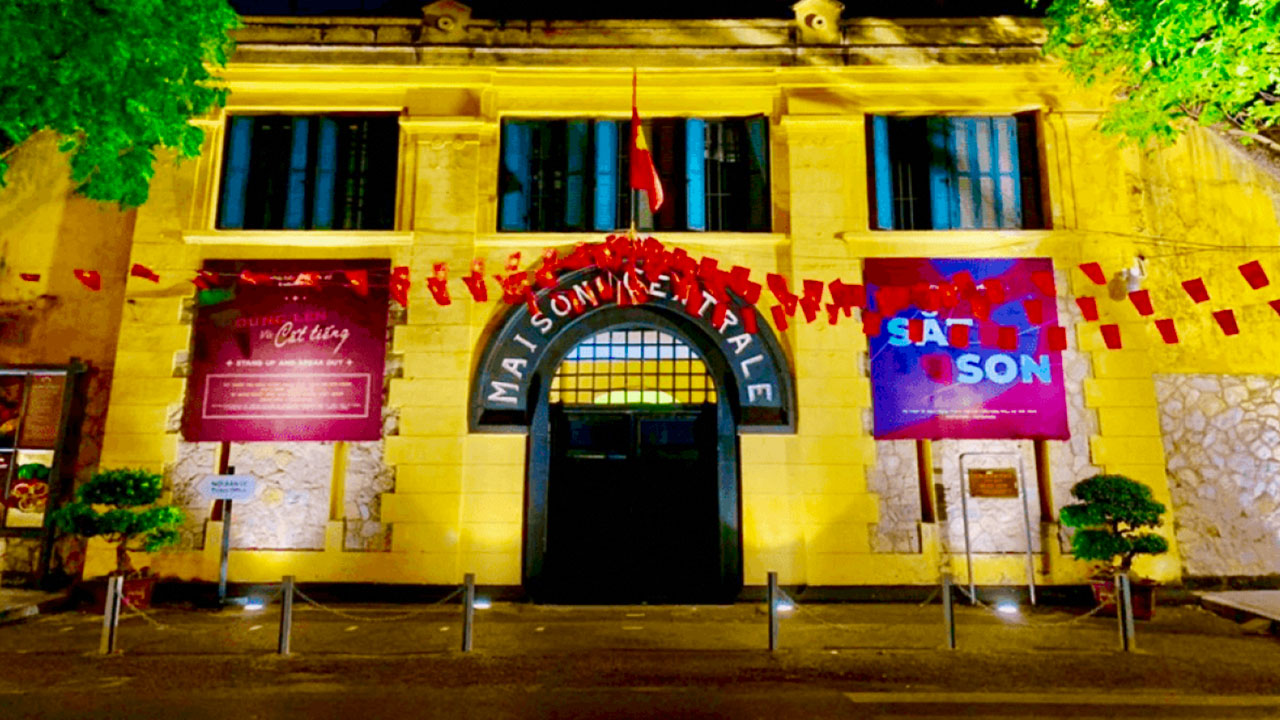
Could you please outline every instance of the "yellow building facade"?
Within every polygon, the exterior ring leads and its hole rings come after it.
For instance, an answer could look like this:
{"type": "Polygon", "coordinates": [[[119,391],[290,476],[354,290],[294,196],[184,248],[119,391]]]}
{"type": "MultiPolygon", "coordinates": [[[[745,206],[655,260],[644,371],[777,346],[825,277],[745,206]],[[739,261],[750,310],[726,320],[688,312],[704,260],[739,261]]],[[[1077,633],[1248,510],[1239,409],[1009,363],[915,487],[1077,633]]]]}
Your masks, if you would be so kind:
{"type": "MultiPolygon", "coordinates": [[[[631,588],[628,599],[683,599],[680,592],[640,590],[617,579],[633,572],[648,589],[671,581],[730,599],[776,570],[783,584],[841,588],[936,584],[944,571],[966,581],[966,526],[977,585],[1026,585],[1029,549],[1036,584],[1067,585],[1086,582],[1092,567],[1073,559],[1056,517],[1075,481],[1103,471],[1137,478],[1172,510],[1161,529],[1172,549],[1137,566],[1149,578],[1174,585],[1186,577],[1270,574],[1280,529],[1277,349],[1273,287],[1250,288],[1236,268],[1255,259],[1277,279],[1277,180],[1216,135],[1196,129],[1165,150],[1125,148],[1095,131],[1104,97],[1080,90],[1038,51],[1044,29],[1028,19],[843,21],[836,42],[810,44],[791,21],[625,21],[501,24],[467,16],[446,24],[427,19],[247,18],[225,78],[232,92],[225,111],[199,121],[207,136],[199,160],[159,164],[148,204],[115,225],[129,259],[161,276],[157,283],[113,267],[103,284],[123,289],[100,464],[161,470],[190,516],[180,548],[149,558],[159,575],[186,580],[216,581],[223,528],[198,480],[229,465],[258,479],[254,497],[235,504],[229,572],[231,582],[302,581],[452,585],[471,572],[481,584],[524,588],[552,599],[589,599],[592,583],[631,588]],[[557,123],[615,121],[626,141],[634,71],[657,163],[667,149],[693,147],[660,137],[664,121],[724,127],[764,149],[763,223],[744,230],[727,213],[752,213],[751,203],[726,200],[700,229],[687,206],[672,226],[642,213],[640,235],[720,264],[784,276],[798,294],[805,279],[861,284],[867,262],[886,258],[1051,259],[1055,310],[1068,335],[1061,365],[1070,439],[876,439],[869,339],[857,318],[792,315],[778,328],[768,288],[756,304],[783,416],[750,428],[743,375],[703,318],[701,331],[655,300],[631,308],[601,307],[540,366],[514,365],[549,388],[529,389],[524,420],[482,423],[503,336],[525,305],[504,303],[492,278],[487,302],[474,302],[460,279],[479,257],[493,276],[517,252],[519,270],[535,271],[548,247],[564,255],[628,226],[618,212],[609,231],[518,218],[513,204],[560,187],[534,173],[508,178],[520,122],[537,134],[557,123]],[[298,267],[320,261],[409,269],[407,307],[391,304],[381,436],[373,440],[219,442],[187,440],[183,432],[200,314],[191,279],[221,262],[298,267]],[[394,166],[382,168],[390,224],[377,229],[255,229],[226,215],[237,118],[355,118],[394,117],[394,166]],[[995,119],[1022,152],[1019,225],[983,217],[985,202],[1009,202],[1006,185],[978,193],[974,219],[940,230],[920,221],[909,190],[878,201],[918,160],[927,175],[929,137],[910,135],[930,119],[995,119]],[[689,446],[634,474],[591,438],[590,408],[555,419],[583,378],[632,359],[642,376],[649,355],[591,355],[583,349],[606,333],[655,332],[629,341],[692,346],[689,355],[656,353],[653,374],[710,379],[703,396],[680,395],[696,385],[607,385],[619,407],[635,416],[620,459],[641,457],[646,423],[674,416],[642,393],[664,391],[705,408],[663,438],[691,432],[689,446]],[[1019,486],[1012,499],[964,495],[973,464],[1014,467],[1019,486]],[[1123,294],[1140,286],[1179,328],[1179,343],[1170,345],[1123,294]],[[448,263],[450,303],[442,306],[426,285],[438,263],[448,263]],[[926,151],[877,177],[884,154],[913,143],[926,151]],[[1241,332],[1225,336],[1210,313],[1233,308],[1241,332]],[[1211,300],[1192,303],[1180,282],[1202,277],[1211,300]],[[1100,321],[1081,318],[1078,296],[1096,296],[1100,321]],[[1111,284],[1097,286],[1077,266],[1099,262],[1111,284]],[[1110,350],[1098,330],[1116,323],[1124,347],[1110,350]],[[707,564],[685,567],[679,559],[695,544],[707,564]],[[682,469],[703,495],[683,495],[682,469]],[[612,476],[629,490],[599,490],[612,476]]],[[[9,288],[24,264],[57,268],[94,240],[81,238],[46,258],[26,258],[19,229],[5,231],[9,288]]],[[[85,574],[108,571],[113,555],[94,543],[85,574]]],[[[667,199],[686,202],[693,191],[681,169],[667,199]]],[[[0,195],[10,215],[19,198],[0,195]]]]}

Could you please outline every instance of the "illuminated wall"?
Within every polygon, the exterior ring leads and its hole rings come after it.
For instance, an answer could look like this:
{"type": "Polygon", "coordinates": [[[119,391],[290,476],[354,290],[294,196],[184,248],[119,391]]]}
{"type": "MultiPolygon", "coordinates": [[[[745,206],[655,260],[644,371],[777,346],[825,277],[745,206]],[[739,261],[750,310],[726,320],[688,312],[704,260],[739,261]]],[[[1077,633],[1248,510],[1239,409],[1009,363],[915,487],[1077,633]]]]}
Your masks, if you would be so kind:
{"type": "MultiPolygon", "coordinates": [[[[1213,135],[1196,129],[1172,148],[1148,153],[1122,148],[1094,131],[1101,97],[1080,90],[1038,55],[1041,28],[1027,20],[852,21],[843,48],[794,48],[787,22],[632,23],[605,34],[599,26],[505,28],[478,20],[465,37],[484,39],[486,51],[461,54],[449,44],[414,46],[416,20],[316,23],[250,18],[227,78],[233,91],[227,113],[401,111],[396,228],[385,232],[214,230],[226,122],[223,114],[201,121],[208,134],[202,159],[178,165],[160,162],[150,203],[136,214],[130,259],[162,274],[160,286],[129,277],[103,461],[167,470],[180,500],[200,518],[189,527],[187,549],[151,559],[160,572],[186,578],[215,578],[220,526],[184,488],[217,465],[211,446],[189,447],[175,431],[186,382],[180,373],[191,345],[190,278],[206,259],[379,258],[410,267],[415,281],[407,310],[393,320],[386,436],[377,449],[325,445],[300,486],[283,456],[260,459],[282,496],[306,489],[306,530],[276,538],[280,512],[265,505],[230,557],[232,580],[268,581],[290,572],[301,580],[453,584],[470,571],[484,584],[520,584],[526,437],[467,433],[470,376],[501,304],[460,301],[438,307],[422,281],[441,260],[459,272],[478,256],[495,266],[516,250],[529,267],[545,248],[601,239],[600,233],[497,233],[500,121],[505,117],[628,117],[633,64],[640,66],[640,111],[650,117],[765,114],[770,123],[772,233],[664,233],[661,241],[763,273],[858,282],[867,257],[1052,257],[1057,268],[1060,313],[1074,313],[1073,295],[1103,293],[1074,267],[1095,260],[1112,273],[1144,254],[1153,301],[1181,323],[1183,343],[1168,347],[1126,301],[1101,300],[1102,313],[1122,324],[1124,350],[1107,350],[1094,324],[1077,323],[1068,348],[1072,440],[1049,443],[1050,506],[1061,508],[1071,484],[1097,470],[1127,474],[1149,485],[1158,500],[1172,505],[1152,373],[1272,373],[1280,319],[1239,281],[1236,265],[1255,258],[1251,248],[1276,247],[1275,181],[1213,135]],[[868,196],[866,117],[875,114],[1005,114],[1037,110],[1049,230],[873,231],[868,196]],[[1218,307],[1235,306],[1246,330],[1224,340],[1203,308],[1187,303],[1177,282],[1203,275],[1218,307]]],[[[758,586],[772,569],[787,583],[826,585],[932,584],[943,566],[965,575],[951,523],[920,523],[915,457],[907,451],[882,464],[868,425],[871,394],[865,367],[866,340],[857,322],[807,324],[798,318],[780,336],[795,374],[800,416],[795,434],[741,436],[741,489],[745,583],[758,586]]],[[[1066,556],[1056,523],[1035,527],[1040,583],[1079,583],[1090,568],[1066,556]]],[[[977,582],[1022,583],[1025,558],[1008,551],[976,556],[977,582]]],[[[1161,531],[1175,540],[1169,555],[1139,562],[1139,570],[1163,582],[1181,578],[1181,558],[1170,518],[1161,531]]],[[[933,465],[951,473],[957,450],[939,442],[933,465]]],[[[1274,279],[1280,277],[1273,255],[1259,255],[1274,279]]],[[[90,558],[90,573],[110,562],[103,553],[90,558]]]]}

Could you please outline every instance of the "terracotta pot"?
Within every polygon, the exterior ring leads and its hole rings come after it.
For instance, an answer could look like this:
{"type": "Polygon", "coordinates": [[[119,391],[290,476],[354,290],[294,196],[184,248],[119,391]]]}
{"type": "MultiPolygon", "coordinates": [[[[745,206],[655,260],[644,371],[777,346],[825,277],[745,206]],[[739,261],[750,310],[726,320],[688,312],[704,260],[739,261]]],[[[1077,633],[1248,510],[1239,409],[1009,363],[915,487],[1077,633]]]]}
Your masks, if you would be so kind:
{"type": "MultiPolygon", "coordinates": [[[[130,606],[138,610],[148,610],[150,606],[153,590],[158,578],[154,575],[136,578],[126,578],[123,584],[124,600],[127,600],[130,606]]],[[[100,578],[83,583],[86,588],[92,596],[91,611],[101,615],[105,612],[107,583],[105,578],[100,578]]],[[[128,614],[127,608],[122,600],[121,614],[128,614]]]]}
{"type": "MultiPolygon", "coordinates": [[[[1131,582],[1134,618],[1138,620],[1150,620],[1153,614],[1155,606],[1154,591],[1156,585],[1144,582],[1131,582]]],[[[1095,602],[1103,606],[1099,613],[1100,615],[1117,616],[1117,610],[1115,601],[1116,593],[1116,583],[1114,579],[1093,581],[1091,585],[1095,602]]]]}

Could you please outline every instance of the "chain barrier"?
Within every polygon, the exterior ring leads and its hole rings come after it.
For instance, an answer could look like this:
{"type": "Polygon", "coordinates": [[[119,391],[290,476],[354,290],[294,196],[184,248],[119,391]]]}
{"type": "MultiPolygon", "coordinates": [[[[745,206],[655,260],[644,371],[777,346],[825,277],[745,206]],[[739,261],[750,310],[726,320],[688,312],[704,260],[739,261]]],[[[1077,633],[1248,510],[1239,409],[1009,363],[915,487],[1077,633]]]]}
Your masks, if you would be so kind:
{"type": "Polygon", "coordinates": [[[1008,614],[1002,613],[996,608],[969,594],[963,585],[953,585],[953,589],[957,591],[974,605],[1003,620],[1029,626],[1039,627],[1067,626],[1083,621],[1096,615],[1107,607],[1107,603],[1100,603],[1084,614],[1063,620],[1045,621],[1037,620],[1018,614],[1008,614]]]}
{"type": "MultiPolygon", "coordinates": [[[[437,610],[439,606],[462,593],[464,588],[458,588],[439,600],[419,610],[407,611],[391,617],[376,617],[353,614],[360,611],[342,611],[323,605],[306,594],[295,585],[294,592],[297,596],[310,605],[320,610],[345,619],[362,622],[393,622],[425,614],[437,610]]],[[[369,609],[362,612],[389,612],[385,610],[369,609]]]]}
{"type": "MultiPolygon", "coordinates": [[[[121,605],[129,615],[139,617],[146,623],[159,631],[170,631],[194,635],[205,634],[218,631],[215,629],[194,630],[179,627],[159,621],[153,617],[154,613],[143,610],[134,606],[127,596],[121,596],[121,605]]],[[[278,586],[273,594],[262,601],[264,607],[269,605],[281,596],[283,588],[278,586]]],[[[252,616],[242,615],[236,620],[242,622],[248,619],[257,619],[261,616],[252,616]]]]}

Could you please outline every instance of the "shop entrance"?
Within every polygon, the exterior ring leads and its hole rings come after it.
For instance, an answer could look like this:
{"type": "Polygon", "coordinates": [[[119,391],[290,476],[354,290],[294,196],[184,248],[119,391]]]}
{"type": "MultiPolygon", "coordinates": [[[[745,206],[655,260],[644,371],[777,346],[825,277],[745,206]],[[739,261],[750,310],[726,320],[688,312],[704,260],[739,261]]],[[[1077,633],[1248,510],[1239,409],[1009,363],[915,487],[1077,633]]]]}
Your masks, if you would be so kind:
{"type": "Polygon", "coordinates": [[[738,537],[736,431],[706,364],[697,351],[671,331],[634,325],[612,328],[584,338],[565,355],[551,380],[547,396],[547,476],[541,544],[532,548],[539,556],[537,577],[530,578],[530,591],[538,601],[568,603],[674,603],[731,601],[740,589],[741,565],[738,537]]]}

